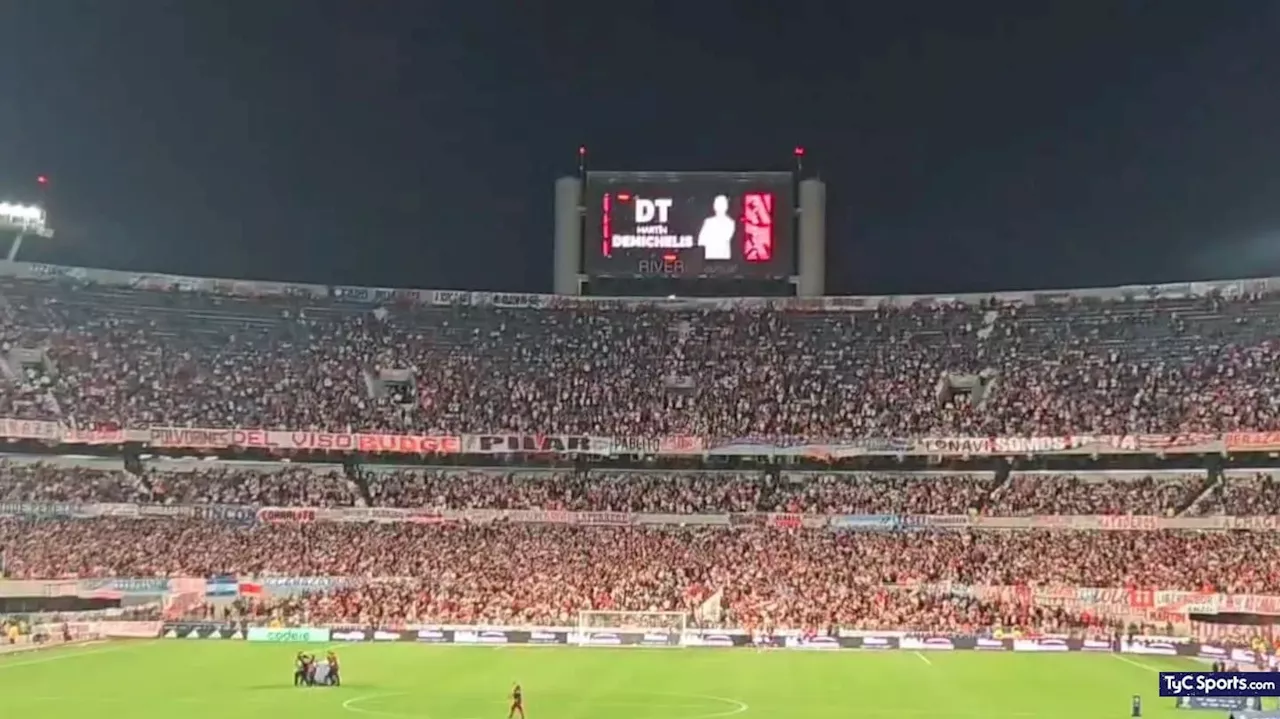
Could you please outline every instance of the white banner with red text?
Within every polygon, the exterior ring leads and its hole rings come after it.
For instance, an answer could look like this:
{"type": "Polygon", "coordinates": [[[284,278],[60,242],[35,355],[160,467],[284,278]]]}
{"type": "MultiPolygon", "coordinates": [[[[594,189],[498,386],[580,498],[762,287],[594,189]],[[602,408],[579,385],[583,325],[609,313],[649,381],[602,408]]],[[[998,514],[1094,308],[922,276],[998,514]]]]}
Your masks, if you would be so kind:
{"type": "Polygon", "coordinates": [[[169,427],[85,429],[52,421],[0,418],[0,439],[41,441],[52,444],[112,444],[137,443],[160,449],[219,450],[261,450],[273,452],[357,452],[370,454],[581,455],[612,456],[624,455],[655,456],[784,457],[828,461],[864,456],[956,456],[1190,454],[1256,451],[1280,451],[1280,433],[1086,435],[1055,437],[967,437],[867,438],[837,442],[799,437],[770,438],[764,437],[717,438],[693,436],[633,437],[497,432],[490,434],[395,434],[373,431],[323,431],[235,427],[229,428],[169,427]]]}
{"type": "Polygon", "coordinates": [[[1157,590],[1142,588],[1103,588],[1062,585],[1039,586],[1017,585],[967,585],[955,583],[921,583],[891,586],[886,589],[934,594],[971,597],[982,600],[1007,602],[1028,605],[1060,606],[1076,610],[1105,610],[1112,613],[1123,611],[1142,612],[1154,619],[1168,615],[1236,613],[1280,615],[1280,596],[1175,590],[1157,590]]]}

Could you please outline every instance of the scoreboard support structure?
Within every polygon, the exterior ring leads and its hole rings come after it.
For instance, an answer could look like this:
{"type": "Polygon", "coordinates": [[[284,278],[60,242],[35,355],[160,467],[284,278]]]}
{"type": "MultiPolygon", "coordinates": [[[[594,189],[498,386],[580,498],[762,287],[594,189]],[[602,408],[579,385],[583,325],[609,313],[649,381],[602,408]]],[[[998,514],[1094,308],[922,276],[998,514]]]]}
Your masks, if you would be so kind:
{"type": "Polygon", "coordinates": [[[555,183],[554,254],[554,269],[553,292],[558,295],[579,295],[582,283],[583,219],[584,214],[583,199],[583,180],[579,177],[562,177],[555,183]]]}
{"type": "Polygon", "coordinates": [[[795,279],[798,297],[820,297],[825,295],[826,227],[826,185],[820,180],[812,178],[799,182],[799,195],[797,244],[798,248],[797,262],[798,271],[795,279]]]}
{"type": "Polygon", "coordinates": [[[563,177],[555,182],[554,293],[578,296],[593,278],[653,279],[695,282],[702,280],[752,280],[784,282],[792,286],[791,295],[817,298],[825,294],[826,186],[816,177],[796,182],[792,172],[587,172],[581,177],[563,177]]]}

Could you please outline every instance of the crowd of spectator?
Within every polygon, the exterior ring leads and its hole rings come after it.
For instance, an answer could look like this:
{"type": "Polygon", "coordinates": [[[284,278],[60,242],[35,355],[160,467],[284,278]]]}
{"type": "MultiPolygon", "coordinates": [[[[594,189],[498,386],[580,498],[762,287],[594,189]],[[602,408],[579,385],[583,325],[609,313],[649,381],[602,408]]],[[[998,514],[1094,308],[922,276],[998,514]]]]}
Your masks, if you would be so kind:
{"type": "Polygon", "coordinates": [[[364,307],[295,298],[254,301],[201,295],[80,287],[8,279],[0,283],[7,308],[0,318],[0,337],[7,347],[31,350],[41,357],[28,377],[0,391],[0,410],[25,417],[75,420],[81,424],[474,432],[517,431],[627,436],[796,437],[822,438],[1095,434],[1280,429],[1280,378],[1271,370],[1280,359],[1274,296],[1038,305],[926,305],[836,313],[747,310],[572,309],[509,309],[478,307],[364,307]],[[983,392],[938,390],[946,375],[986,378],[983,392]],[[391,392],[373,392],[371,379],[402,370],[413,380],[391,392]]]}
{"type": "MultiPolygon", "coordinates": [[[[1170,515],[1188,508],[1209,484],[1206,473],[1089,473],[1071,474],[1015,473],[1002,485],[992,473],[901,472],[897,473],[821,473],[789,472],[774,476],[764,472],[702,471],[513,470],[441,468],[392,468],[346,473],[340,465],[233,462],[174,462],[153,464],[136,474],[102,461],[86,465],[58,460],[46,462],[0,461],[0,501],[69,502],[109,502],[329,507],[372,506],[455,509],[528,509],[689,514],[736,512],[776,512],[818,514],[977,514],[1007,516],[1067,514],[1170,515]]],[[[1257,479],[1229,478],[1194,505],[1197,513],[1242,515],[1277,513],[1276,492],[1270,477],[1257,479]]]]}
{"type": "Polygon", "coordinates": [[[998,489],[984,512],[991,515],[1047,515],[1054,514],[1081,515],[1090,514],[1113,515],[1172,515],[1185,509],[1206,487],[1207,479],[1204,471],[1196,473],[1135,476],[1131,475],[1015,474],[1007,485],[998,489]]]}
{"type": "Polygon", "coordinates": [[[1224,477],[1223,481],[1213,486],[1195,506],[1195,511],[1200,514],[1237,516],[1258,515],[1280,515],[1280,483],[1272,472],[1233,472],[1224,477]]]}
{"type": "Polygon", "coordinates": [[[341,467],[328,466],[320,468],[288,464],[272,467],[219,463],[211,466],[187,471],[153,470],[144,473],[141,478],[150,491],[149,501],[167,504],[209,504],[326,507],[352,506],[363,503],[358,485],[348,478],[341,467]]]}
{"type": "Polygon", "coordinates": [[[866,587],[949,582],[966,585],[1051,585],[1206,590],[1240,593],[1280,593],[1280,538],[1270,533],[1126,532],[1007,532],[867,533],[818,530],[592,527],[495,523],[470,525],[270,524],[245,527],[170,519],[104,519],[25,522],[0,519],[0,546],[5,546],[7,572],[18,578],[192,576],[330,576],[415,578],[431,591],[415,596],[417,616],[438,621],[563,622],[582,610],[693,611],[714,592],[723,592],[724,605],[738,621],[772,621],[790,625],[857,622],[866,587]]]}
{"type": "Polygon", "coordinates": [[[113,468],[105,464],[82,466],[40,462],[13,462],[0,460],[0,502],[126,503],[151,501],[150,494],[137,477],[124,471],[120,464],[113,468]]]}
{"type": "MultiPolygon", "coordinates": [[[[249,299],[0,279],[0,415],[96,427],[187,426],[440,433],[525,432],[650,438],[669,435],[764,439],[1099,434],[1280,430],[1280,303],[1275,296],[1021,305],[934,304],[838,313],[716,309],[508,309],[481,307],[360,306],[300,298],[249,299]]],[[[720,596],[726,623],[857,627],[883,622],[929,630],[1028,625],[1074,628],[1088,621],[1070,613],[883,588],[929,582],[998,585],[1052,584],[1280,593],[1280,539],[1269,533],[1111,532],[844,533],[808,530],[475,525],[263,524],[247,527],[170,518],[0,521],[5,573],[18,578],[312,575],[407,578],[401,583],[369,584],[248,610],[342,621],[565,624],[585,609],[693,612],[720,596]]],[[[994,475],[945,473],[816,474],[402,469],[359,472],[336,466],[159,463],[130,470],[60,461],[0,463],[0,501],[542,509],[692,513],[749,512],[962,514],[1277,514],[1280,501],[1270,474],[1211,481],[1208,475],[1017,474],[1004,483],[994,475]]]]}
{"type": "MultiPolygon", "coordinates": [[[[850,630],[882,630],[892,628],[902,631],[974,634],[1013,633],[1089,633],[1105,636],[1124,627],[1121,622],[1085,612],[998,599],[983,600],[951,593],[924,592],[906,588],[865,588],[850,596],[838,617],[839,623],[802,627],[825,631],[835,628],[850,630]]],[[[431,582],[397,581],[346,587],[330,591],[276,597],[242,598],[221,605],[203,604],[192,609],[186,617],[197,620],[294,626],[341,625],[390,627],[440,623],[449,616],[430,610],[435,589],[431,582]]],[[[768,629],[773,618],[759,613],[740,614],[731,607],[717,617],[694,614],[689,617],[690,626],[705,628],[732,627],[768,629]]],[[[627,619],[634,628],[656,628],[664,626],[664,616],[642,615],[627,619]]],[[[622,619],[616,616],[611,626],[617,627],[622,619]]],[[[563,626],[577,626],[576,620],[563,626]]]]}
{"type": "Polygon", "coordinates": [[[961,514],[977,510],[995,482],[991,475],[925,473],[831,474],[789,473],[773,479],[764,472],[567,472],[514,472],[402,469],[365,475],[373,504],[389,506],[426,506],[454,508],[551,509],[688,514],[735,512],[789,512],[814,514],[907,512],[925,514],[961,514]]]}
{"type": "Polygon", "coordinates": [[[172,466],[135,473],[126,471],[121,462],[82,464],[57,459],[50,461],[0,461],[0,502],[128,503],[181,505],[200,504],[329,507],[363,504],[358,483],[348,479],[340,466],[217,462],[203,462],[176,468],[172,466]]]}

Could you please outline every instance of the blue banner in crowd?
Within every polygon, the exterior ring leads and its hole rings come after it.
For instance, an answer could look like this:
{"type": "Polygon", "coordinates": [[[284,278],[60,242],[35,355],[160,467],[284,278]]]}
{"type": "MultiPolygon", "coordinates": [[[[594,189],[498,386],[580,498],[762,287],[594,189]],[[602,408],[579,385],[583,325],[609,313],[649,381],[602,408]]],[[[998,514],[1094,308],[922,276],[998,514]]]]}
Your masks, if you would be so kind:
{"type": "Polygon", "coordinates": [[[894,531],[900,527],[900,518],[896,515],[840,515],[830,517],[828,524],[829,528],[861,531],[894,531]]]}
{"type": "Polygon", "coordinates": [[[216,575],[208,577],[206,584],[206,596],[211,597],[233,597],[238,595],[238,578],[233,575],[216,575]]]}

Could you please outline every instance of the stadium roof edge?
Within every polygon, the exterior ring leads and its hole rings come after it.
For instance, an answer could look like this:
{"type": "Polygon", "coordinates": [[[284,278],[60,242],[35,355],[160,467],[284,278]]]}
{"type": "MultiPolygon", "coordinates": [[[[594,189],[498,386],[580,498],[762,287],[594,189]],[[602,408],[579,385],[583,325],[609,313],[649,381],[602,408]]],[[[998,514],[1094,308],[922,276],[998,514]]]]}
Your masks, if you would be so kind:
{"type": "MultiPolygon", "coordinates": [[[[364,301],[376,303],[415,298],[430,304],[489,304],[512,307],[551,306],[555,303],[632,302],[683,307],[701,304],[726,306],[726,298],[698,299],[557,297],[541,294],[346,286],[186,276],[86,268],[0,260],[0,276],[40,280],[66,279],[118,287],[255,296],[331,297],[354,302],[364,301]],[[481,295],[485,301],[475,301],[481,295]]],[[[738,298],[742,302],[766,303],[781,308],[849,310],[870,309],[883,305],[908,306],[924,303],[939,305],[960,303],[975,304],[992,299],[1007,303],[1056,303],[1085,298],[1114,301],[1144,301],[1207,296],[1215,293],[1229,297],[1250,295],[1280,289],[1280,277],[1191,282],[1059,290],[1030,290],[983,293],[857,296],[836,296],[817,298],[738,298]]]]}

